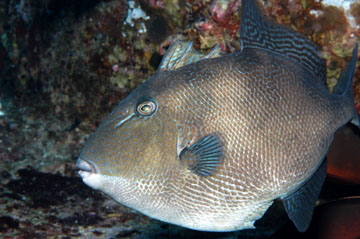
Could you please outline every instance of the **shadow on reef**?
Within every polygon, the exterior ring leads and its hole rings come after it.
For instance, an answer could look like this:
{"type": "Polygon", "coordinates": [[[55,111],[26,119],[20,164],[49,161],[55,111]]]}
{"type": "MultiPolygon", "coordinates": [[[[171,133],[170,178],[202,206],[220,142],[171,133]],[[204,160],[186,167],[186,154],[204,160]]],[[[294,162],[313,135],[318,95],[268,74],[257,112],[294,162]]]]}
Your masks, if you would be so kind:
{"type": "Polygon", "coordinates": [[[35,208],[41,207],[43,208],[47,208],[68,202],[77,203],[80,198],[85,198],[92,197],[95,201],[104,199],[100,194],[84,186],[82,180],[76,177],[68,177],[57,174],[54,174],[39,172],[31,168],[25,168],[27,169],[22,169],[17,172],[20,178],[13,180],[6,184],[6,188],[13,193],[7,195],[7,196],[16,200],[20,199],[25,200],[27,206],[35,208]]]}
{"type": "Polygon", "coordinates": [[[103,221],[103,218],[87,210],[93,206],[91,205],[84,207],[85,210],[77,211],[78,205],[84,205],[83,203],[91,202],[95,204],[104,200],[103,196],[97,192],[83,186],[82,181],[76,177],[68,177],[57,174],[43,173],[28,167],[17,172],[19,178],[11,180],[11,176],[5,171],[1,172],[1,180],[0,199],[4,206],[2,215],[0,218],[0,232],[8,232],[14,229],[19,230],[22,235],[26,235],[30,238],[44,238],[37,232],[48,226],[46,224],[61,225],[61,230],[66,232],[68,226],[80,225],[85,226],[93,225],[103,221]],[[64,209],[63,205],[66,205],[68,212],[64,209]]]}

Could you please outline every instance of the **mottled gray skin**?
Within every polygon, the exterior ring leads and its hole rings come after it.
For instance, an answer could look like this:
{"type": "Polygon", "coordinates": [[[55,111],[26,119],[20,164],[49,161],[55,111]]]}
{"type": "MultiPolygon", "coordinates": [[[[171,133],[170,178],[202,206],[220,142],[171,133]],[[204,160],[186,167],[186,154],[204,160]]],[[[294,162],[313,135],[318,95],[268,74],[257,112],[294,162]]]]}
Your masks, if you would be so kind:
{"type": "Polygon", "coordinates": [[[351,97],[330,94],[325,84],[294,60],[270,51],[246,48],[240,52],[213,59],[205,59],[172,71],[157,73],[128,96],[110,115],[90,138],[80,156],[94,167],[95,171],[83,178],[84,182],[94,188],[102,191],[120,203],[160,220],[194,229],[212,231],[227,231],[252,228],[254,221],[260,218],[275,199],[285,196],[299,188],[319,167],[332,141],[334,132],[353,117],[351,97]],[[217,134],[223,143],[224,156],[214,174],[210,176],[201,176],[190,171],[179,159],[180,152],[207,134],[217,134]],[[157,112],[148,118],[134,113],[136,102],[143,96],[149,96],[156,100],[158,107],[157,112]]]}

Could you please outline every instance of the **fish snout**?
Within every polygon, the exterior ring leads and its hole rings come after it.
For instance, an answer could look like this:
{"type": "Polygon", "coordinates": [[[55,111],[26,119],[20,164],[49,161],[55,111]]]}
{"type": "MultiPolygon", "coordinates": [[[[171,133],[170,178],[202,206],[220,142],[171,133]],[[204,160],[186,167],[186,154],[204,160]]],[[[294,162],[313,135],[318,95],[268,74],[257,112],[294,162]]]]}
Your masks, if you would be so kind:
{"type": "Polygon", "coordinates": [[[96,166],[92,163],[88,161],[84,160],[80,158],[79,157],[76,163],[76,167],[81,170],[79,170],[78,173],[83,179],[91,176],[91,175],[99,173],[99,171],[96,166]]]}

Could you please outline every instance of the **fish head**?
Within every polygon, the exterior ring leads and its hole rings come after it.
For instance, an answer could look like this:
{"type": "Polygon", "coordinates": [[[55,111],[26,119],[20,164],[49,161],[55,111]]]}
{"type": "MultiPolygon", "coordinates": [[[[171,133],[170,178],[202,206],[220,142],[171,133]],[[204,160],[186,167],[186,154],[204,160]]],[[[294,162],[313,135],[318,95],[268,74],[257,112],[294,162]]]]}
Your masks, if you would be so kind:
{"type": "Polygon", "coordinates": [[[77,162],[77,166],[84,183],[93,188],[103,192],[120,203],[149,215],[156,201],[163,200],[172,177],[182,166],[178,159],[178,129],[176,114],[181,114],[182,110],[173,98],[172,87],[167,85],[170,75],[166,72],[152,76],[147,82],[140,86],[121,102],[90,137],[81,153],[77,162]]]}

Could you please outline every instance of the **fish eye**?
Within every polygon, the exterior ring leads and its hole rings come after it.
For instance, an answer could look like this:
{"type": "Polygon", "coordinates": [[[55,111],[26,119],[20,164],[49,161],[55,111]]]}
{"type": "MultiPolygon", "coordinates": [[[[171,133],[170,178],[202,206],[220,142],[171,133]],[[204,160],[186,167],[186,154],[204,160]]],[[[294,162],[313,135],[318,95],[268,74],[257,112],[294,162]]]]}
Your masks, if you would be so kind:
{"type": "Polygon", "coordinates": [[[136,108],[137,113],[138,113],[143,116],[149,116],[153,114],[156,110],[157,106],[155,102],[151,100],[146,100],[144,101],[139,103],[136,108]]]}

